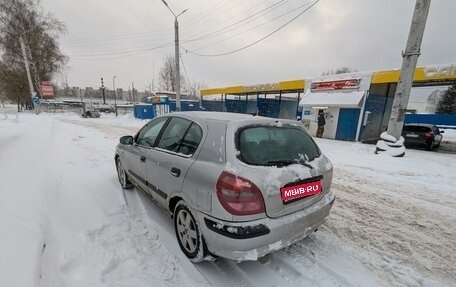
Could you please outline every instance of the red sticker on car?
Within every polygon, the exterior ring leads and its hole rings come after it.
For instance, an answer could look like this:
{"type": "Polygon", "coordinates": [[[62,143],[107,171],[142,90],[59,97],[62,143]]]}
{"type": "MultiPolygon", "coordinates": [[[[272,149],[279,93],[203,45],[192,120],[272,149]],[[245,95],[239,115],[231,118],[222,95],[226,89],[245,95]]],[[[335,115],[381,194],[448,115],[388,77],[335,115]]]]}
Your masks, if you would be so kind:
{"type": "Polygon", "coordinates": [[[321,182],[319,181],[314,181],[316,182],[311,182],[294,186],[287,187],[283,188],[281,188],[281,196],[283,201],[289,201],[295,199],[309,196],[317,194],[321,192],[322,190],[321,182]]]}

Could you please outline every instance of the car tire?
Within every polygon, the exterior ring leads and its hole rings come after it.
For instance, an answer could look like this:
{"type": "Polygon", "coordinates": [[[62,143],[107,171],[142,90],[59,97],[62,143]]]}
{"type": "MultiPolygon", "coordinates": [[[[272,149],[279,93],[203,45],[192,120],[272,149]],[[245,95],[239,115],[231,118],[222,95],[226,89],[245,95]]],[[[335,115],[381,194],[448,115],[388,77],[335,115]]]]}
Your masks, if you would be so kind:
{"type": "Polygon", "coordinates": [[[126,172],[123,167],[123,165],[119,157],[118,159],[117,157],[116,164],[118,179],[120,184],[123,189],[129,189],[133,188],[133,184],[130,181],[126,172]]]}
{"type": "Polygon", "coordinates": [[[175,231],[177,240],[182,251],[192,262],[197,263],[202,262],[205,258],[208,252],[200,229],[190,209],[184,200],[180,200],[177,204],[174,210],[173,217],[175,231]]]}
{"type": "Polygon", "coordinates": [[[433,144],[433,142],[431,142],[425,146],[425,150],[428,151],[432,151],[434,147],[433,144]]]}

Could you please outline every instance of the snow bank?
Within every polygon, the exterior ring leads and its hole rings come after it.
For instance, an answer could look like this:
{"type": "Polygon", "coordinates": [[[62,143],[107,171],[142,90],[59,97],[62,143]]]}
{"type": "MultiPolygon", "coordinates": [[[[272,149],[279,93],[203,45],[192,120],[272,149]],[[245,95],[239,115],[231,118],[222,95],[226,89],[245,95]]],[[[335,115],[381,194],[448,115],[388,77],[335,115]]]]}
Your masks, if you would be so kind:
{"type": "Polygon", "coordinates": [[[40,115],[22,114],[19,122],[0,121],[0,174],[2,178],[0,193],[0,220],[2,232],[0,239],[0,286],[144,286],[144,282],[157,286],[193,286],[187,275],[180,270],[174,258],[160,243],[157,232],[125,208],[125,199],[117,180],[113,157],[115,147],[121,135],[135,133],[144,123],[131,118],[83,119],[76,115],[50,115],[44,113],[40,115]]]}
{"type": "Polygon", "coordinates": [[[186,282],[186,277],[172,255],[168,253],[161,243],[157,231],[142,218],[141,214],[124,206],[108,216],[109,220],[98,227],[84,232],[82,244],[64,253],[60,269],[68,286],[144,286],[145,281],[149,286],[189,286],[190,282],[186,282]]]}

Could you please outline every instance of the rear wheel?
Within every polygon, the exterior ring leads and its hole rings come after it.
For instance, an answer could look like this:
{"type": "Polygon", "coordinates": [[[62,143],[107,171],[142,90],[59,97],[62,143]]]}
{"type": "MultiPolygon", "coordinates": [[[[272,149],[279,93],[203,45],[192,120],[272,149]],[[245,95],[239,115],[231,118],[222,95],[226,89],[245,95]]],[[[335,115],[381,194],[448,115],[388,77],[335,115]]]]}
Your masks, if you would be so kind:
{"type": "Polygon", "coordinates": [[[124,169],[121,161],[118,157],[116,161],[118,178],[122,188],[126,189],[130,189],[134,187],[133,186],[131,182],[129,181],[128,176],[125,171],[124,169]]]}
{"type": "Polygon", "coordinates": [[[180,247],[184,254],[193,262],[197,263],[203,261],[206,255],[206,250],[203,237],[202,238],[201,232],[197,223],[189,208],[185,202],[182,200],[177,203],[175,208],[173,217],[176,236],[180,247]]]}

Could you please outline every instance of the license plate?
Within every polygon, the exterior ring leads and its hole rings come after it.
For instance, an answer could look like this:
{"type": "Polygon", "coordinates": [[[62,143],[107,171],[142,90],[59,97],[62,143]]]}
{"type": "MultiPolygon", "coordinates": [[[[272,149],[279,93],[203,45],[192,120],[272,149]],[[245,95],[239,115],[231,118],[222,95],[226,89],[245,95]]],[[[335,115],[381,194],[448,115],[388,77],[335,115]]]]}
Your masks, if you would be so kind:
{"type": "Polygon", "coordinates": [[[311,182],[283,188],[280,189],[281,193],[281,197],[284,202],[285,203],[296,200],[302,198],[317,194],[321,192],[322,192],[322,188],[321,183],[320,181],[313,181],[315,182],[311,182]]]}
{"type": "Polygon", "coordinates": [[[406,134],[406,137],[416,138],[420,136],[416,134],[406,134]]]}

